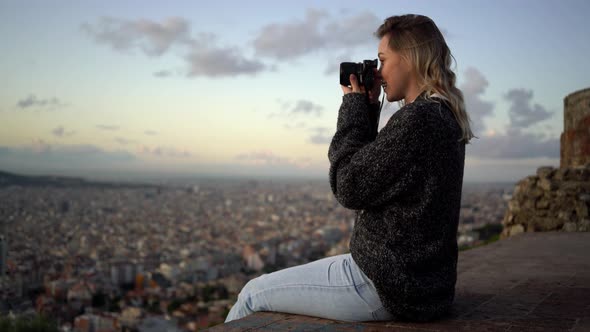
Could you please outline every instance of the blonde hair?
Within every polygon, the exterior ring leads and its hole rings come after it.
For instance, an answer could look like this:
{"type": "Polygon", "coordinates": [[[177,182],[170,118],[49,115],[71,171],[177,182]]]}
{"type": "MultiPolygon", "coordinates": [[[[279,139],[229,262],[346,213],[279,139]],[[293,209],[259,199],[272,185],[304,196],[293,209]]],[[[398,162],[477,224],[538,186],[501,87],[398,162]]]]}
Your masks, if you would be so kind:
{"type": "MultiPolygon", "coordinates": [[[[379,38],[389,35],[389,47],[396,52],[400,52],[401,56],[412,63],[418,76],[421,91],[425,92],[424,95],[427,100],[435,93],[447,101],[463,133],[460,141],[464,139],[467,145],[472,137],[476,137],[472,132],[470,126],[470,119],[465,109],[463,94],[455,85],[457,77],[451,68],[451,58],[456,61],[446,43],[442,34],[434,22],[429,18],[423,15],[407,14],[408,15],[392,16],[384,20],[383,24],[375,31],[375,36],[379,38]]],[[[405,99],[400,104],[405,105],[405,99]]]]}

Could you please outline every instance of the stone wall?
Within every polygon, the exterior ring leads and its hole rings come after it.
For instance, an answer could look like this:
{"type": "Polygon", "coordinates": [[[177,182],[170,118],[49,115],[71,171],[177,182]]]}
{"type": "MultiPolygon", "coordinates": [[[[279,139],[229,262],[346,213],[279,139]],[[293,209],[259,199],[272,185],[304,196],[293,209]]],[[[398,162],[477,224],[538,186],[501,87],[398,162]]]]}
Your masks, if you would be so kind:
{"type": "Polygon", "coordinates": [[[580,166],[590,162],[590,87],[570,94],[564,98],[564,130],[561,136],[560,149],[560,167],[580,166]]]}
{"type": "Polygon", "coordinates": [[[559,230],[566,231],[590,231],[590,219],[589,215],[590,203],[590,162],[582,166],[556,168],[549,166],[538,167],[536,175],[528,176],[517,183],[510,201],[502,223],[504,227],[501,238],[514,235],[522,232],[551,231],[559,230]]]}

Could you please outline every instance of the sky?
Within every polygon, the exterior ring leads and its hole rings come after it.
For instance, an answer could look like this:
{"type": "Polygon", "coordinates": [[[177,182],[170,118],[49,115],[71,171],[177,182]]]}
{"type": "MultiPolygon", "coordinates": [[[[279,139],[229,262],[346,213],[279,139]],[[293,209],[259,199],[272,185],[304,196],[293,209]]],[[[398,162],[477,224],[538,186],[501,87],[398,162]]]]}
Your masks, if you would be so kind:
{"type": "MultiPolygon", "coordinates": [[[[563,98],[573,92],[590,87],[590,44],[589,1],[182,1],[5,1],[0,1],[0,78],[0,170],[32,174],[53,174],[122,179],[144,176],[274,176],[328,178],[328,147],[334,133],[343,91],[338,82],[338,65],[344,61],[358,62],[377,58],[378,39],[372,33],[389,16],[412,13],[430,16],[442,31],[456,61],[453,67],[476,136],[466,148],[464,182],[514,181],[534,173],[539,166],[559,166],[559,142],[563,127],[563,98]]],[[[384,103],[379,128],[399,109],[398,103],[384,103]]]]}

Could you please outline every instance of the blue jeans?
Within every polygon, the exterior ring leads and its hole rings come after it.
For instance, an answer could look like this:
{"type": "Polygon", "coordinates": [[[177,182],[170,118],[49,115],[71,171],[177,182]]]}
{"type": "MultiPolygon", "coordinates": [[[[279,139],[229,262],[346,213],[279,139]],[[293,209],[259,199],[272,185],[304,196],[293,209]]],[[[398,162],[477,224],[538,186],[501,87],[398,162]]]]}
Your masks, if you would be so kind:
{"type": "Polygon", "coordinates": [[[239,294],[236,302],[231,309],[225,321],[226,322],[244,317],[258,311],[269,311],[299,314],[349,322],[360,321],[370,321],[393,320],[392,316],[382,305],[373,283],[361,270],[354,261],[351,255],[349,253],[324,258],[304,264],[262,275],[249,281],[243,288],[239,294]]]}

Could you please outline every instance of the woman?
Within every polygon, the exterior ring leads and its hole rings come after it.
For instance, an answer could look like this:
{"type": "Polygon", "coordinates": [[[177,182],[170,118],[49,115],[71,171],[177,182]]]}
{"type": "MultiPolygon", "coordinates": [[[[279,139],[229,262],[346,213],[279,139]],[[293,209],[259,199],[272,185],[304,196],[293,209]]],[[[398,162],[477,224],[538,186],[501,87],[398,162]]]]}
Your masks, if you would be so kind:
{"type": "Polygon", "coordinates": [[[350,243],[350,253],[330,257],[263,275],[248,282],[240,293],[226,320],[237,319],[257,311],[274,311],[308,315],[343,321],[399,320],[406,321],[428,321],[442,317],[450,311],[454,298],[458,249],[456,237],[458,225],[464,165],[465,145],[473,136],[465,110],[461,91],[455,87],[455,75],[451,69],[451,53],[435,23],[427,17],[418,14],[388,17],[375,33],[380,40],[378,54],[381,65],[375,77],[382,83],[368,91],[369,99],[353,74],[350,87],[342,86],[344,94],[337,121],[337,129],[329,147],[328,156],[330,162],[329,181],[336,198],[344,207],[358,211],[350,243]],[[403,105],[378,133],[380,86],[390,102],[399,101],[403,105]]]}

